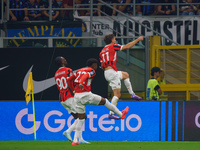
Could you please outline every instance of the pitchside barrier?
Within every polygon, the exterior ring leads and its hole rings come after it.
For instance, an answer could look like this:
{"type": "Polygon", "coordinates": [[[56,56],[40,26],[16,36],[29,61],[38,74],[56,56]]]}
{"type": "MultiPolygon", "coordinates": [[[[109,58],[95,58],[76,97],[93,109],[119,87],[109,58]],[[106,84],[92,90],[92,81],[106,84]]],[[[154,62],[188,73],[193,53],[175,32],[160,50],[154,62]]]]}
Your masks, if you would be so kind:
{"type": "Polygon", "coordinates": [[[166,83],[167,84],[160,84],[162,91],[167,92],[168,98],[168,100],[200,100],[200,50],[200,46],[198,45],[188,45],[166,46],[160,46],[160,37],[156,36],[150,38],[153,39],[151,51],[150,55],[151,61],[151,67],[157,66],[163,69],[165,74],[164,79],[166,83]]]}
{"type": "MultiPolygon", "coordinates": [[[[200,101],[143,101],[139,102],[135,101],[120,101],[118,104],[119,109],[121,110],[128,106],[130,107],[129,112],[124,120],[110,120],[107,118],[109,111],[103,106],[88,105],[86,108],[87,119],[83,127],[83,136],[85,140],[92,141],[200,141],[200,101]]],[[[27,106],[25,101],[17,102],[0,101],[0,116],[1,120],[0,129],[0,140],[34,140],[34,134],[32,106],[31,101],[27,106]]],[[[36,128],[37,140],[67,140],[62,134],[73,122],[75,120],[72,118],[58,101],[37,101],[35,104],[36,128]]],[[[74,132],[71,133],[72,137],[74,137],[74,132]]]]}

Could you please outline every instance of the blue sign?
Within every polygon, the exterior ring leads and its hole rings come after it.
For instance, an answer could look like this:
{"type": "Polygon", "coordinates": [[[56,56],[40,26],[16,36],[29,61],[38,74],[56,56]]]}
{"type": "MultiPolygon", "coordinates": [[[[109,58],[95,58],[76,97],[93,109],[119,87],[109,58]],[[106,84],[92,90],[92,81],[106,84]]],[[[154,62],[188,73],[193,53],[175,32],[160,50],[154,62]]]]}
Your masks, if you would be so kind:
{"type": "Polygon", "coordinates": [[[80,40],[78,37],[82,37],[82,22],[80,21],[65,21],[61,22],[49,21],[47,22],[33,22],[35,23],[27,22],[18,22],[14,24],[12,23],[8,23],[6,24],[7,28],[7,36],[10,37],[23,37],[23,39],[13,39],[9,40],[9,46],[13,47],[17,47],[32,46],[32,41],[28,40],[29,37],[34,37],[36,38],[34,41],[41,44],[46,40],[43,41],[39,40],[37,42],[37,37],[76,37],[78,38],[76,39],[58,39],[53,41],[55,46],[55,44],[60,47],[75,47],[80,46],[80,40]],[[27,39],[25,38],[28,37],[27,39]]]}
{"type": "MultiPolygon", "coordinates": [[[[134,101],[128,102],[124,102],[120,101],[117,106],[119,110],[123,110],[127,106],[129,106],[129,112],[124,120],[110,120],[107,118],[109,111],[105,106],[86,105],[86,109],[87,119],[83,127],[83,139],[90,141],[159,141],[159,120],[160,102],[138,102],[134,101]]],[[[0,116],[1,120],[0,129],[1,137],[0,135],[0,140],[34,140],[34,134],[32,106],[31,101],[27,106],[25,101],[23,102],[0,102],[0,116]]],[[[74,121],[73,117],[69,114],[59,102],[35,102],[36,126],[37,140],[67,140],[62,134],[74,121]]],[[[74,136],[74,132],[72,132],[72,139],[74,136]]]]}
{"type": "Polygon", "coordinates": [[[7,31],[8,37],[74,37],[80,37],[82,34],[82,29],[81,27],[65,28],[59,28],[51,27],[53,28],[46,26],[41,26],[39,27],[35,26],[35,28],[15,29],[8,29],[7,31]]]}

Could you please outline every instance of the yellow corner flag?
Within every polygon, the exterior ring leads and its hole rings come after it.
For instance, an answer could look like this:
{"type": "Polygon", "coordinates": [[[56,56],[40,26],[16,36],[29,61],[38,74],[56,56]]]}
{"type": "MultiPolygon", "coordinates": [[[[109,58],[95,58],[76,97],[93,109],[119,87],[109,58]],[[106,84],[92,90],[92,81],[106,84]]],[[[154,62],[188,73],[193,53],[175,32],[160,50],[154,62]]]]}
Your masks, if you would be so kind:
{"type": "Polygon", "coordinates": [[[32,72],[30,72],[29,75],[27,86],[27,88],[25,96],[26,102],[28,106],[28,104],[31,99],[31,92],[32,94],[32,100],[33,110],[33,114],[34,128],[34,137],[36,141],[36,130],[35,115],[34,100],[33,84],[32,76],[32,72]]]}
{"type": "Polygon", "coordinates": [[[32,72],[30,72],[29,75],[28,81],[27,88],[25,96],[27,104],[28,106],[28,104],[31,99],[31,93],[30,95],[31,91],[33,94],[33,83],[32,76],[32,72]]]}

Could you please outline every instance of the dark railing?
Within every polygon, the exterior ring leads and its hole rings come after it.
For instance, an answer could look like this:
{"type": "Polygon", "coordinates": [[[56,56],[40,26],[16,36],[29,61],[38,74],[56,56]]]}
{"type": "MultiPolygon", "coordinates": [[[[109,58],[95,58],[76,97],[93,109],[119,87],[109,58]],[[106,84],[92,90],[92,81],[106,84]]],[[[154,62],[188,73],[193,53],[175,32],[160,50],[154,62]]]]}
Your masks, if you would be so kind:
{"type": "MultiPolygon", "coordinates": [[[[72,11],[79,10],[90,10],[90,15],[92,15],[93,10],[95,10],[100,11],[97,9],[93,7],[95,6],[102,5],[106,5],[104,4],[92,4],[93,2],[93,0],[90,0],[91,3],[89,4],[75,4],[75,1],[73,7],[74,8],[52,8],[52,3],[48,3],[50,4],[50,7],[48,8],[26,8],[26,10],[39,10],[43,11],[44,10],[49,10],[50,15],[49,19],[51,22],[52,18],[52,10],[74,10],[72,11]],[[86,7],[90,6],[90,8],[77,8],[77,6],[83,6],[81,7],[88,6],[86,7]]],[[[134,14],[131,16],[136,16],[135,12],[136,8],[136,6],[151,5],[155,6],[156,5],[175,5],[176,9],[176,13],[172,16],[179,16],[180,14],[179,9],[181,5],[199,5],[199,3],[180,3],[180,0],[176,0],[178,1],[174,3],[136,3],[135,0],[132,2],[134,3],[120,4],[114,4],[117,5],[127,5],[132,6],[133,10],[132,14],[134,14]]],[[[7,7],[6,12],[4,12],[4,2],[5,1],[1,0],[1,19],[0,21],[3,22],[4,15],[5,13],[7,17],[6,18],[7,22],[9,19],[9,10],[25,10],[24,8],[18,8],[12,9],[8,7],[9,5],[9,0],[6,1],[7,7]]],[[[164,16],[167,17],[167,16],[168,15],[164,16]]],[[[53,0],[49,0],[51,1],[53,0]]]]}

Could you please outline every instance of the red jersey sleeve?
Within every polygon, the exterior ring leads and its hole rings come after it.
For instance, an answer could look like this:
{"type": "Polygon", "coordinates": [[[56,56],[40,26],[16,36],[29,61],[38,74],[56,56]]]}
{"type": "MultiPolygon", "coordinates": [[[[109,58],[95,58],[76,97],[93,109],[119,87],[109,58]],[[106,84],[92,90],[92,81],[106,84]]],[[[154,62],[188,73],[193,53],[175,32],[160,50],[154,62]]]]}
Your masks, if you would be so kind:
{"type": "Polygon", "coordinates": [[[116,51],[122,50],[120,49],[124,46],[117,44],[113,44],[113,49],[116,51]]]}
{"type": "Polygon", "coordinates": [[[79,83],[83,85],[83,81],[84,82],[88,79],[90,75],[88,74],[84,74],[81,78],[79,83]]]}
{"type": "Polygon", "coordinates": [[[74,87],[73,82],[75,80],[76,76],[74,74],[72,75],[67,79],[67,83],[69,87],[72,91],[74,91],[74,87]]]}

